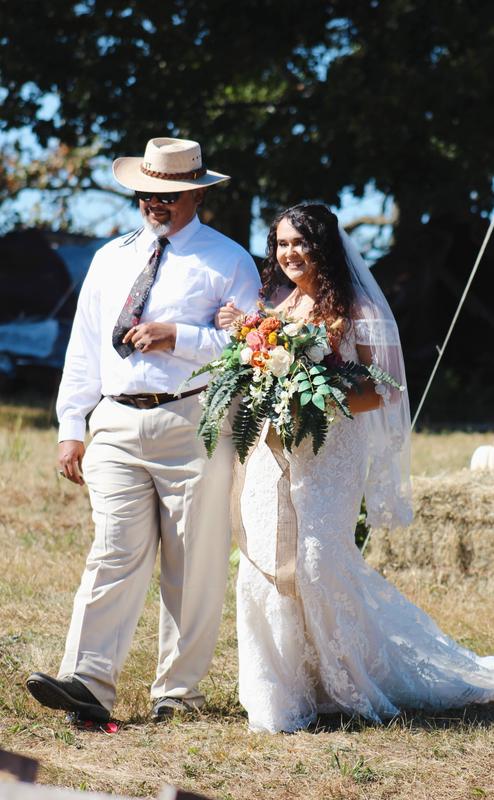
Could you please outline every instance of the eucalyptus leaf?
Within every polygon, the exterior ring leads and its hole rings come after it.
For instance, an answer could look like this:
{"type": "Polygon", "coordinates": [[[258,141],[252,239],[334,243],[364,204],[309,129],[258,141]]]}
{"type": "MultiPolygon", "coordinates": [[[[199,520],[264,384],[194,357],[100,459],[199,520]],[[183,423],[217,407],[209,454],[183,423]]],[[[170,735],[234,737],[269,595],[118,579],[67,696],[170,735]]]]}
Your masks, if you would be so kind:
{"type": "Polygon", "coordinates": [[[322,395],[318,394],[314,394],[311,398],[313,404],[322,411],[326,410],[325,409],[325,403],[324,398],[322,395]]]}
{"type": "Polygon", "coordinates": [[[309,371],[310,375],[318,375],[327,371],[325,366],[320,365],[314,365],[309,371]]]}

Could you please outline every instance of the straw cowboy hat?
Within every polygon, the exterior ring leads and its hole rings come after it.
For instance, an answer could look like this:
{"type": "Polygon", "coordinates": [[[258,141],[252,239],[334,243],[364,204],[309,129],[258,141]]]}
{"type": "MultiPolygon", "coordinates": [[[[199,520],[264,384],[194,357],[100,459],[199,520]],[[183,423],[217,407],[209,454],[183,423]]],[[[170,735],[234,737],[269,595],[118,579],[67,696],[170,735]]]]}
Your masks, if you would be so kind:
{"type": "Polygon", "coordinates": [[[120,184],[135,191],[150,192],[167,192],[184,191],[210,186],[229,179],[230,176],[208,170],[203,166],[200,146],[196,141],[161,137],[149,140],[143,157],[120,157],[113,162],[113,175],[120,184]]]}

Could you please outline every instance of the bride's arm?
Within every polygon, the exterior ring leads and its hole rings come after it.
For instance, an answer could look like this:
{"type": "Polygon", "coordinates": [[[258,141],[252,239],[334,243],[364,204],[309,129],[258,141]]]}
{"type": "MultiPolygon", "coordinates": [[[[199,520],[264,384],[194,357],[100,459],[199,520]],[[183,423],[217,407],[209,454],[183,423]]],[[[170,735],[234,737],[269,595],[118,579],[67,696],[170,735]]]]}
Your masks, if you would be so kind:
{"type": "MultiPolygon", "coordinates": [[[[383,397],[376,392],[376,387],[373,381],[363,379],[361,385],[360,392],[355,389],[351,389],[347,395],[348,405],[352,415],[377,409],[383,404],[383,397]]],[[[360,364],[371,365],[372,363],[371,347],[363,345],[357,345],[356,347],[359,358],[360,364]]]]}
{"type": "MultiPolygon", "coordinates": [[[[360,363],[370,366],[375,363],[401,384],[405,385],[405,378],[403,360],[398,330],[393,316],[383,296],[381,305],[377,304],[364,295],[359,301],[355,301],[352,315],[356,341],[356,347],[360,363]]],[[[362,382],[362,393],[350,391],[350,411],[357,413],[374,410],[384,406],[387,411],[401,403],[406,394],[402,390],[387,384],[376,384],[369,379],[362,382]]]]}

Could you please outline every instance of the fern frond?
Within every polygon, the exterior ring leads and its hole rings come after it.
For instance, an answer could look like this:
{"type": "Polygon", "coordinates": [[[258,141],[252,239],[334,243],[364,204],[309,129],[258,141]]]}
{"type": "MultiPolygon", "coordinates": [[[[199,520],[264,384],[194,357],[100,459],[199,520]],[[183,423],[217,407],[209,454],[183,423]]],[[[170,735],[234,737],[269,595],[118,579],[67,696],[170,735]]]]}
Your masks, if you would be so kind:
{"type": "Polygon", "coordinates": [[[311,403],[300,408],[297,420],[297,424],[294,439],[295,446],[300,445],[301,441],[307,436],[312,436],[312,446],[314,454],[318,452],[324,443],[327,435],[329,425],[326,414],[315,407],[311,403]]]}
{"type": "Polygon", "coordinates": [[[368,367],[369,374],[374,382],[379,383],[386,383],[398,389],[402,389],[401,385],[390,375],[378,366],[373,364],[368,367]]]}
{"type": "Polygon", "coordinates": [[[242,401],[233,420],[232,429],[232,439],[239,457],[241,463],[244,463],[250,449],[255,442],[260,432],[261,426],[266,416],[266,412],[264,406],[258,406],[252,409],[247,402],[242,401]]]}

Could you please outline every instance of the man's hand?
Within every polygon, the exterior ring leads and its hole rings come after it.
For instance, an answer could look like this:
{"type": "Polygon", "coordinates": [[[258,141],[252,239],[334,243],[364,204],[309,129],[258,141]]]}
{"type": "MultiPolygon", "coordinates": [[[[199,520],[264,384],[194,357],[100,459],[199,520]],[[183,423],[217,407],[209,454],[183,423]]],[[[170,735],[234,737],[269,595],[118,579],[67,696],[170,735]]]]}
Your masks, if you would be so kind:
{"type": "Polygon", "coordinates": [[[84,443],[78,440],[66,440],[59,443],[58,448],[58,459],[61,473],[68,479],[76,484],[83,485],[84,481],[82,475],[82,461],[85,451],[84,443]]]}
{"type": "Polygon", "coordinates": [[[163,323],[153,322],[140,324],[131,328],[122,340],[125,344],[132,342],[137,350],[144,353],[147,352],[161,350],[173,350],[176,342],[176,323],[163,323]]]}
{"type": "Polygon", "coordinates": [[[218,329],[229,329],[238,317],[242,316],[245,312],[235,307],[234,303],[231,301],[226,303],[226,305],[219,308],[215,316],[215,327],[218,329]]]}

